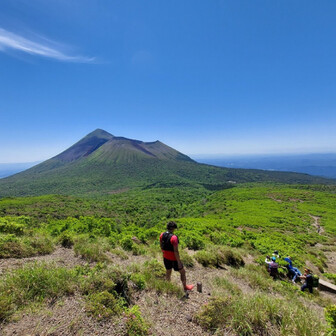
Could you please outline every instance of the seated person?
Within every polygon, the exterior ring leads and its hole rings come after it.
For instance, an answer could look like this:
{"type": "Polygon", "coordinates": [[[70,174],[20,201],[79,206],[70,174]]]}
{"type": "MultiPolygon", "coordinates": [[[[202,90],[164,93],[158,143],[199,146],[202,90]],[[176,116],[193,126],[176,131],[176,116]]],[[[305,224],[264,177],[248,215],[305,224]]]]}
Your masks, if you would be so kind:
{"type": "Polygon", "coordinates": [[[276,277],[277,279],[278,273],[278,263],[276,263],[276,257],[272,256],[274,257],[270,258],[270,260],[268,255],[265,260],[265,264],[266,263],[268,267],[268,271],[275,281],[276,277]]]}
{"type": "Polygon", "coordinates": [[[304,271],[304,275],[300,276],[300,278],[305,280],[305,283],[302,285],[301,290],[302,291],[304,291],[307,287],[310,293],[314,292],[313,291],[313,277],[311,271],[311,270],[306,268],[304,271]]]}

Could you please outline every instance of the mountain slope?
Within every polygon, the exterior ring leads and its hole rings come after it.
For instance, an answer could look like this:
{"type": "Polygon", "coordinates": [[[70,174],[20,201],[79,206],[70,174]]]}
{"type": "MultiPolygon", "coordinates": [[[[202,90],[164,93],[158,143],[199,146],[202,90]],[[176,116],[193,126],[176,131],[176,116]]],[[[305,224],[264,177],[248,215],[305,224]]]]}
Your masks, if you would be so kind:
{"type": "Polygon", "coordinates": [[[222,189],[235,182],[257,182],[266,181],[288,183],[314,184],[323,183],[335,183],[335,181],[311,176],[304,174],[242,169],[235,169],[221,168],[197,163],[187,156],[164,144],[159,141],[151,142],[145,142],[115,136],[105,131],[97,129],[60,154],[38,165],[16,175],[0,180],[0,197],[51,194],[106,194],[121,189],[138,187],[145,188],[157,186],[163,187],[182,186],[204,187],[208,189],[222,189]]]}

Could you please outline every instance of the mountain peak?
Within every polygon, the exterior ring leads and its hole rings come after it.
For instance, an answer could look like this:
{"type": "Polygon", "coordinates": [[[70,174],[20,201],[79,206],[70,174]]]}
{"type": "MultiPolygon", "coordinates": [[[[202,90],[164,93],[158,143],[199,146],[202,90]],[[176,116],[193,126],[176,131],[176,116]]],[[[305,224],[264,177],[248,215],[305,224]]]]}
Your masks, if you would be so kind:
{"type": "Polygon", "coordinates": [[[96,150],[108,141],[114,138],[113,135],[101,129],[97,129],[92,132],[88,134],[83,138],[72,146],[60,154],[53,158],[59,161],[64,162],[71,162],[87,156],[96,150]]]}
{"type": "Polygon", "coordinates": [[[96,129],[90,133],[86,135],[88,136],[85,137],[90,137],[95,136],[100,138],[104,138],[105,137],[109,138],[113,137],[113,135],[106,131],[102,129],[98,128],[96,129]]]}

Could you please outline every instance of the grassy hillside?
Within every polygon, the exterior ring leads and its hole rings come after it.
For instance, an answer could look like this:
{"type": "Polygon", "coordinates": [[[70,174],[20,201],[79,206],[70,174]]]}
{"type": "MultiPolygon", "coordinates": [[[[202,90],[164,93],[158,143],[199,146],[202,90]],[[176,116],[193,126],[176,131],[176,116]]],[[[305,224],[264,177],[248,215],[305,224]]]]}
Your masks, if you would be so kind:
{"type": "MultiPolygon", "coordinates": [[[[50,170],[39,171],[38,167],[5,179],[0,179],[0,197],[13,196],[21,196],[51,194],[78,195],[88,194],[95,195],[104,195],[126,188],[144,188],[156,186],[163,187],[200,187],[211,190],[225,189],[235,183],[256,182],[267,182],[315,184],[328,183],[332,184],[336,181],[296,173],[274,172],[257,170],[229,169],[182,161],[181,162],[146,159],[135,161],[132,164],[106,161],[99,157],[97,161],[90,157],[50,170]]],[[[52,165],[52,161],[47,164],[52,165]]]]}
{"type": "Polygon", "coordinates": [[[71,333],[71,328],[81,329],[83,334],[88,334],[88,323],[93,323],[96,328],[119,325],[121,329],[108,329],[112,335],[131,335],[164,334],[158,321],[186,317],[179,325],[180,334],[189,335],[194,333],[207,335],[216,330],[218,334],[241,335],[323,335],[335,322],[335,300],[316,291],[313,295],[299,292],[299,286],[291,283],[286,277],[286,272],[281,269],[281,280],[272,281],[264,268],[264,257],[277,249],[282,257],[290,255],[301,271],[306,265],[326,280],[335,277],[335,223],[336,196],[334,187],[262,184],[250,184],[215,192],[201,188],[159,188],[129,191],[104,197],[85,199],[73,196],[47,196],[0,199],[0,206],[0,309],[0,315],[6,331],[17,330],[12,319],[26,323],[33,324],[37,315],[46,323],[45,309],[51,310],[55,319],[60,318],[62,301],[71,312],[76,305],[70,304],[74,299],[83,310],[74,312],[76,319],[70,324],[63,319],[65,333],[71,333]],[[171,284],[164,282],[158,237],[170,219],[177,221],[181,252],[190,280],[203,282],[205,294],[191,293],[189,301],[183,301],[178,277],[171,284]],[[44,260],[44,263],[21,265],[19,260],[30,257],[34,260],[44,260]],[[171,313],[160,311],[171,304],[174,308],[171,313]],[[19,258],[13,263],[9,257],[19,258]],[[40,280],[31,284],[33,277],[40,280]],[[56,255],[63,255],[62,259],[57,259],[56,255]],[[165,299],[160,302],[162,293],[165,299]],[[62,250],[59,246],[68,247],[62,250]]]}

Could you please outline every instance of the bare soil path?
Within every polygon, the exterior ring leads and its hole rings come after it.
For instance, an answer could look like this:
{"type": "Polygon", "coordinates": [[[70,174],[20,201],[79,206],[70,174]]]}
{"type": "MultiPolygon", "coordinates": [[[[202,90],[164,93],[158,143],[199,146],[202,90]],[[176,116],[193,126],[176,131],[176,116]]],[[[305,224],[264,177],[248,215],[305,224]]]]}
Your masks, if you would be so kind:
{"type": "Polygon", "coordinates": [[[87,263],[86,261],[79,257],[75,255],[73,249],[70,249],[61,247],[57,247],[51,254],[32,257],[26,258],[14,258],[0,259],[0,275],[4,273],[9,270],[14,269],[21,267],[26,264],[30,263],[39,262],[54,262],[60,266],[70,268],[87,263]]]}
{"type": "Polygon", "coordinates": [[[323,228],[320,224],[320,221],[321,217],[312,215],[308,215],[313,219],[313,221],[312,225],[316,228],[318,234],[322,234],[324,233],[324,229],[323,228]]]}

